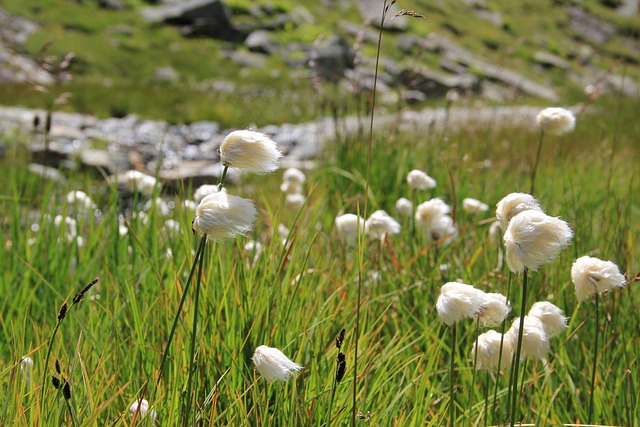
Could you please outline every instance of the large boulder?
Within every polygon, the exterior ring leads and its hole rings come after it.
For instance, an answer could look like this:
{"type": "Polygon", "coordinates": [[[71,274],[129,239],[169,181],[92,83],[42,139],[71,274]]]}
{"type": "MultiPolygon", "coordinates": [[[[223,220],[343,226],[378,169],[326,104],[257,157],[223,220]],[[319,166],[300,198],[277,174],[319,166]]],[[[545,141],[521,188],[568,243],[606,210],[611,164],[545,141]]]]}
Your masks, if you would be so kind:
{"type": "Polygon", "coordinates": [[[355,54],[345,38],[336,35],[322,41],[316,41],[310,50],[309,63],[313,75],[327,81],[337,81],[343,77],[347,69],[354,68],[355,54]]]}

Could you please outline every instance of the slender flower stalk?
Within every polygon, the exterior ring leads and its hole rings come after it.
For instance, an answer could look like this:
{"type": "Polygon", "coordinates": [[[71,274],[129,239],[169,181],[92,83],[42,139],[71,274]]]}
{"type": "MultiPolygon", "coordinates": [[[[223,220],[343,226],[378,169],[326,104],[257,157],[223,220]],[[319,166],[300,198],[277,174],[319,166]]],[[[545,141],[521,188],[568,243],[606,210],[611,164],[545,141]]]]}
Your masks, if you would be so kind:
{"type": "Polygon", "coordinates": [[[540,156],[542,146],[545,132],[554,135],[561,135],[573,131],[576,122],[575,117],[572,112],[563,108],[557,108],[553,107],[544,109],[537,115],[536,120],[537,125],[540,127],[540,136],[535,161],[531,174],[530,189],[530,194],[534,194],[536,172],[538,167],[540,156]]]}
{"type": "Polygon", "coordinates": [[[523,281],[522,294],[519,325],[516,348],[514,357],[512,374],[511,397],[512,398],[510,414],[510,427],[514,427],[515,425],[517,400],[518,400],[519,396],[517,385],[518,384],[519,368],[520,357],[522,346],[523,334],[525,317],[524,313],[526,309],[526,300],[528,281],[528,271],[525,267],[523,274],[523,281]]]}
{"type": "Polygon", "coordinates": [[[530,189],[529,194],[533,195],[534,194],[536,174],[539,162],[542,147],[544,138],[544,129],[542,128],[540,129],[538,146],[535,159],[534,165],[532,169],[530,181],[530,189]]]}

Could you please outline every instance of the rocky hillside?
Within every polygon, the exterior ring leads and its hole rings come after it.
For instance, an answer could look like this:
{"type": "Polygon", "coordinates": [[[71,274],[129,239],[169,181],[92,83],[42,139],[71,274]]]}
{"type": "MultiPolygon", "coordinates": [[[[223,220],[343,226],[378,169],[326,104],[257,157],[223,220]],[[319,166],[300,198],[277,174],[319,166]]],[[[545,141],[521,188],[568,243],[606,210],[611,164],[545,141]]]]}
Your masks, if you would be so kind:
{"type": "MultiPolygon", "coordinates": [[[[283,0],[75,0],[45,0],[36,3],[19,0],[3,0],[0,4],[0,100],[1,104],[60,109],[110,116],[124,116],[131,113],[182,123],[211,119],[228,126],[305,121],[338,109],[355,111],[363,106],[372,87],[383,0],[321,0],[314,2],[283,0]]],[[[442,104],[452,89],[467,102],[499,104],[530,102],[548,104],[580,102],[595,94],[610,93],[638,96],[640,50],[637,0],[598,0],[552,1],[464,0],[438,1],[416,0],[399,2],[389,9],[382,34],[379,82],[380,102],[388,108],[442,104]]]]}

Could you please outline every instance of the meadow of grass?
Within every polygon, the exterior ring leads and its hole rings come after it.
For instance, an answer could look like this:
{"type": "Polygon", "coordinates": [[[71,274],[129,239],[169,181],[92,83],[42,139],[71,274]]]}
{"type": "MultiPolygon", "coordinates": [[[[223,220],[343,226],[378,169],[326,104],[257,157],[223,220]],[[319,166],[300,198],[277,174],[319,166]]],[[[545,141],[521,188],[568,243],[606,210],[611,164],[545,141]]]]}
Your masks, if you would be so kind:
{"type": "MultiPolygon", "coordinates": [[[[152,205],[145,217],[128,212],[123,233],[119,233],[122,209],[115,188],[92,175],[74,174],[65,185],[51,183],[27,171],[29,135],[4,135],[7,150],[0,169],[0,217],[2,221],[2,255],[0,261],[0,425],[30,426],[47,425],[123,426],[152,424],[129,414],[129,405],[144,397],[158,413],[159,425],[180,425],[184,412],[182,401],[194,402],[187,425],[346,425],[351,422],[355,378],[357,424],[444,426],[448,421],[450,336],[434,309],[439,290],[445,282],[459,280],[490,292],[510,293],[514,317],[519,316],[520,280],[499,263],[501,242],[489,234],[493,210],[472,217],[461,209],[462,198],[475,197],[492,206],[509,192],[527,192],[538,139],[536,128],[470,124],[442,132],[416,133],[389,128],[372,135],[370,179],[367,186],[368,135],[341,136],[327,147],[317,169],[308,171],[306,204],[299,212],[287,208],[279,189],[281,172],[265,176],[247,175],[228,191],[257,201],[259,222],[253,234],[227,243],[207,243],[204,256],[200,302],[196,305],[190,288],[160,380],[159,366],[200,239],[191,232],[192,211],[182,208],[182,201],[192,198],[192,188],[161,196],[175,205],[167,217],[152,205]],[[447,247],[430,244],[395,213],[394,204],[402,196],[417,204],[438,196],[453,206],[459,234],[447,247]],[[383,208],[402,223],[402,232],[384,241],[366,241],[360,249],[342,245],[333,221],[341,213],[362,213],[366,198],[368,212],[383,208]],[[287,382],[267,383],[252,367],[253,349],[262,344],[281,349],[288,357],[306,368],[287,382]],[[423,169],[439,182],[434,190],[410,191],[405,176],[412,169],[423,169]],[[64,197],[72,189],[89,193],[100,209],[83,216],[64,197]],[[82,244],[65,238],[65,229],[54,227],[51,218],[59,213],[77,218],[82,244]],[[337,353],[334,341],[344,327],[347,376],[334,385],[337,353]],[[189,374],[192,319],[199,306],[196,364],[189,374]],[[75,294],[96,277],[100,280],[77,304],[70,304],[75,294]],[[28,380],[20,362],[24,355],[35,361],[28,380]],[[250,239],[262,243],[259,255],[244,247],[250,239]],[[53,387],[53,376],[69,384],[67,391],[53,387]],[[359,335],[354,332],[360,290],[359,335]],[[180,223],[177,231],[166,224],[168,217],[180,223]],[[58,321],[64,303],[71,305],[62,321],[58,321]],[[281,223],[290,230],[285,238],[277,230],[281,223]],[[356,338],[359,360],[354,378],[356,338]]],[[[640,127],[638,103],[600,98],[579,118],[575,133],[545,139],[536,181],[536,196],[549,215],[560,216],[570,224],[576,237],[558,259],[530,277],[527,301],[551,300],[569,316],[569,330],[553,340],[548,363],[526,361],[519,410],[521,420],[543,426],[586,421],[593,357],[594,304],[590,300],[578,305],[569,273],[574,259],[586,254],[616,262],[631,280],[640,269],[640,209],[637,171],[640,127]]],[[[603,425],[640,426],[637,373],[640,353],[640,294],[634,281],[600,299],[600,341],[593,422],[603,425]]],[[[454,348],[458,427],[505,424],[509,405],[506,393],[509,375],[473,374],[471,348],[477,331],[474,321],[458,323],[458,345],[454,348]],[[487,407],[484,394],[491,389],[487,407]]]]}

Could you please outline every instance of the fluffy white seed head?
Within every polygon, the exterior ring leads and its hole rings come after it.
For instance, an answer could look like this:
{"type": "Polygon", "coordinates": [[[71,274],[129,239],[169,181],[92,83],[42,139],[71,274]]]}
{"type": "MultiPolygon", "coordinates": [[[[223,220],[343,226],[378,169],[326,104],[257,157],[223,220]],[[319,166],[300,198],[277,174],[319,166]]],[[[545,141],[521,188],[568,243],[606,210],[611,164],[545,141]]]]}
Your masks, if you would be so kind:
{"type": "Polygon", "coordinates": [[[287,182],[294,183],[301,185],[305,183],[306,179],[306,175],[300,170],[296,168],[289,168],[284,171],[283,176],[283,182],[287,182]]]}
{"type": "Polygon", "coordinates": [[[359,233],[365,233],[365,221],[357,215],[348,213],[337,217],[336,216],[335,223],[339,238],[345,243],[349,245],[356,245],[358,234],[358,228],[360,229],[359,233]]]}
{"type": "Polygon", "coordinates": [[[533,317],[537,317],[542,323],[546,333],[549,338],[557,336],[563,332],[568,328],[567,323],[568,318],[563,315],[563,310],[548,301],[543,301],[541,302],[535,302],[529,311],[528,316],[533,317]]]}
{"type": "Polygon", "coordinates": [[[508,224],[511,219],[522,211],[529,210],[543,211],[538,202],[533,196],[525,193],[511,193],[498,202],[496,210],[496,217],[499,222],[503,232],[507,230],[508,224]]]}
{"type": "Polygon", "coordinates": [[[409,217],[413,214],[413,203],[409,200],[408,199],[403,197],[397,200],[395,206],[397,211],[400,216],[409,217]]]}
{"type": "Polygon", "coordinates": [[[482,212],[488,211],[489,207],[488,205],[484,203],[479,200],[471,198],[465,198],[462,203],[464,211],[471,214],[476,214],[482,212]]]}
{"type": "Polygon", "coordinates": [[[278,151],[276,143],[266,135],[259,132],[247,130],[238,130],[230,133],[222,142],[220,148],[220,154],[221,162],[224,166],[232,168],[245,170],[260,174],[274,172],[278,167],[279,158],[282,157],[282,153],[278,151]]]}
{"type": "Polygon", "coordinates": [[[136,170],[130,170],[118,176],[118,182],[122,184],[131,193],[137,192],[144,196],[148,197],[152,195],[157,185],[157,181],[155,177],[143,173],[136,170]]]}
{"type": "Polygon", "coordinates": [[[510,307],[505,296],[498,293],[484,293],[483,297],[483,301],[477,313],[479,323],[483,326],[496,326],[502,323],[509,313],[510,311],[510,307]]]}
{"type": "Polygon", "coordinates": [[[457,229],[451,217],[447,215],[442,215],[433,220],[429,228],[425,230],[428,240],[433,241],[438,241],[442,239],[442,245],[448,245],[457,235],[457,229]]]}
{"type": "Polygon", "coordinates": [[[280,184],[280,189],[283,193],[288,194],[298,194],[303,192],[303,188],[301,184],[296,182],[290,181],[283,181],[281,185],[280,184]]]}
{"type": "Polygon", "coordinates": [[[369,218],[365,222],[365,234],[374,239],[379,239],[388,234],[397,234],[400,232],[401,228],[400,224],[383,210],[377,210],[371,214],[369,218]]]}
{"type": "Polygon", "coordinates": [[[306,200],[306,197],[301,194],[297,193],[295,194],[287,194],[285,200],[285,205],[289,208],[294,211],[299,211],[303,206],[306,200]]]}
{"type": "Polygon", "coordinates": [[[610,261],[604,261],[597,258],[587,256],[583,256],[575,261],[572,267],[571,274],[575,289],[577,300],[581,302],[593,295],[597,292],[598,293],[618,287],[624,287],[626,284],[626,280],[623,274],[621,274],[617,265],[610,261]]]}
{"type": "Polygon", "coordinates": [[[551,107],[553,108],[547,108],[541,111],[536,117],[536,124],[540,127],[547,133],[555,135],[559,135],[573,131],[575,127],[576,119],[572,112],[563,108],[551,107]]]}
{"type": "Polygon", "coordinates": [[[438,315],[443,323],[448,326],[452,326],[459,321],[466,317],[474,317],[478,314],[485,299],[485,293],[473,286],[457,282],[449,282],[442,286],[440,292],[437,302],[436,307],[438,315]]]}
{"type": "Polygon", "coordinates": [[[130,405],[129,410],[131,416],[137,415],[137,419],[141,419],[147,416],[147,414],[152,423],[156,423],[155,422],[157,418],[157,413],[154,409],[149,410],[149,402],[145,399],[140,399],[135,401],[130,405]]]}
{"type": "Polygon", "coordinates": [[[145,204],[145,211],[149,211],[153,209],[160,215],[165,217],[170,215],[172,210],[170,206],[163,198],[157,197],[158,198],[148,200],[145,204]]]}
{"type": "Polygon", "coordinates": [[[85,192],[79,191],[72,191],[67,194],[66,199],[68,204],[76,209],[82,214],[96,208],[95,204],[89,196],[85,192]]]}
{"type": "MultiPolygon", "coordinates": [[[[542,321],[538,317],[525,316],[522,340],[521,355],[521,359],[529,357],[533,357],[543,360],[550,351],[550,346],[549,339],[543,325],[542,321]]],[[[520,318],[514,319],[510,328],[505,335],[505,340],[511,340],[514,349],[516,348],[519,329],[520,318]]]]}
{"type": "Polygon", "coordinates": [[[418,170],[413,170],[408,173],[407,177],[407,181],[411,189],[423,190],[435,188],[437,184],[435,180],[429,176],[425,172],[418,170]]]}
{"type": "Polygon", "coordinates": [[[277,380],[284,381],[290,376],[303,369],[301,365],[293,362],[282,353],[279,349],[262,345],[257,347],[252,358],[253,363],[260,374],[269,382],[277,380]]]}
{"type": "Polygon", "coordinates": [[[438,218],[444,215],[448,215],[452,209],[440,198],[435,198],[420,204],[416,207],[415,218],[416,226],[421,229],[425,230],[431,227],[433,222],[438,218]]]}
{"type": "Polygon", "coordinates": [[[24,377],[27,387],[30,383],[30,378],[32,369],[34,365],[34,364],[33,360],[29,357],[27,356],[23,356],[20,362],[20,369],[21,373],[24,377]]]}
{"type": "Polygon", "coordinates": [[[210,194],[219,192],[220,191],[227,191],[224,187],[219,190],[218,185],[208,184],[203,184],[197,188],[194,192],[194,196],[193,197],[196,203],[200,203],[204,197],[210,194]]]}
{"type": "Polygon", "coordinates": [[[193,230],[200,235],[207,235],[209,240],[222,241],[234,238],[240,235],[245,235],[253,229],[257,214],[256,209],[251,200],[228,194],[225,192],[211,193],[203,199],[197,207],[195,217],[193,221],[193,230]]]}
{"type": "Polygon", "coordinates": [[[80,237],[78,234],[78,229],[77,222],[74,218],[67,217],[60,215],[54,216],[54,227],[56,230],[64,233],[65,240],[69,243],[71,243],[75,240],[81,243],[80,237]]]}
{"type": "Polygon", "coordinates": [[[539,211],[529,210],[520,213],[511,219],[504,236],[507,263],[512,272],[522,272],[526,268],[535,271],[542,265],[553,261],[562,249],[569,244],[573,235],[572,230],[566,222],[558,218],[549,216],[539,211]]]}
{"type": "MultiPolygon", "coordinates": [[[[498,363],[500,360],[500,369],[504,371],[508,371],[511,365],[514,351],[514,347],[512,341],[508,339],[503,339],[503,335],[493,330],[490,330],[478,336],[477,343],[477,369],[483,369],[495,372],[498,370],[498,363]],[[500,359],[500,354],[501,340],[502,342],[502,356],[500,359]]],[[[476,346],[474,341],[472,351],[472,356],[476,355],[476,346]]]]}

